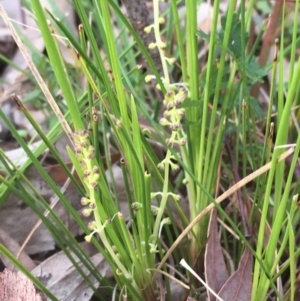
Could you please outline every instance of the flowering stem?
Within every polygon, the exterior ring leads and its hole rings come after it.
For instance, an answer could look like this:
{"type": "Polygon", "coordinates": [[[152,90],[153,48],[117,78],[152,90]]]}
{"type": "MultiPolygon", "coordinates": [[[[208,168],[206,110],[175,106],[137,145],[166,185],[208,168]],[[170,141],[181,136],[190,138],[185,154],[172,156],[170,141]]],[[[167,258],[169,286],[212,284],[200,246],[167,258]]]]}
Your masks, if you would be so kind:
{"type": "Polygon", "coordinates": [[[160,226],[160,224],[166,205],[168,197],[168,193],[169,173],[169,167],[168,160],[169,162],[171,158],[171,154],[170,150],[168,150],[166,156],[166,160],[164,174],[164,183],[163,187],[161,203],[160,204],[156,219],[155,221],[153,235],[154,233],[154,243],[157,240],[160,226]]]}
{"type": "Polygon", "coordinates": [[[165,58],[164,47],[164,43],[161,39],[160,34],[160,29],[159,31],[160,26],[159,9],[159,0],[154,0],[153,2],[154,22],[154,33],[157,46],[160,56],[163,70],[163,74],[164,80],[163,80],[166,90],[169,90],[170,82],[166,59],[165,58]]]}

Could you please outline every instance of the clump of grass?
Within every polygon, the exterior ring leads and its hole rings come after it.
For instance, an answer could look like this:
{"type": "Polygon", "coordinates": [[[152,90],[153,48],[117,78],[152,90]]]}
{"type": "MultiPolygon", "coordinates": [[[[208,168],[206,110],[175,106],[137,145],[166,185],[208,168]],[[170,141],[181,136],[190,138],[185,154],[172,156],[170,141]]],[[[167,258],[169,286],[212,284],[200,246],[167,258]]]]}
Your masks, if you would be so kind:
{"type": "MultiPolygon", "coordinates": [[[[182,251],[174,254],[175,268],[185,273],[179,266],[179,254],[184,254],[185,259],[199,275],[198,263],[204,260],[201,252],[206,245],[210,210],[215,206],[223,226],[222,235],[225,250],[232,256],[235,267],[240,263],[244,248],[250,248],[254,261],[251,300],[265,300],[274,296],[283,301],[288,296],[293,300],[296,279],[294,266],[298,256],[294,232],[299,216],[296,205],[299,181],[293,177],[299,152],[299,136],[289,137],[290,112],[296,103],[300,63],[290,65],[289,80],[283,78],[284,46],[284,30],[280,39],[279,54],[269,66],[259,66],[254,56],[263,33],[262,28],[252,49],[247,50],[253,0],[246,11],[244,1],[237,9],[235,1],[230,1],[226,13],[218,25],[220,1],[214,1],[211,29],[209,35],[197,29],[197,5],[195,1],[186,1],[184,16],[179,16],[177,3],[173,0],[163,17],[159,12],[159,0],[153,0],[153,24],[145,28],[146,33],[153,32],[155,40],[148,46],[158,51],[161,63],[156,66],[139,36],[114,1],[94,2],[93,23],[89,22],[84,5],[81,1],[74,1],[74,6],[81,22],[78,40],[62,22],[49,12],[45,12],[38,1],[32,0],[31,5],[42,33],[50,63],[68,109],[66,116],[62,117],[57,108],[58,116],[73,145],[68,152],[83,186],[78,188],[82,196],[83,212],[85,216],[93,215],[93,220],[87,227],[68,205],[67,201],[44,171],[36,158],[47,145],[60,162],[59,156],[51,145],[59,135],[58,125],[46,136],[35,126],[45,144],[33,155],[1,111],[1,116],[7,123],[13,134],[28,153],[30,158],[86,233],[85,240],[96,245],[112,268],[120,299],[137,300],[156,300],[162,293],[170,301],[172,294],[168,277],[164,278],[163,292],[159,291],[159,274],[168,275],[169,271],[165,262],[176,247],[182,251]],[[76,55],[82,74],[86,80],[86,88],[75,92],[56,40],[52,35],[53,27],[67,38],[76,55]],[[110,147],[112,143],[122,155],[121,167],[130,216],[125,216],[120,210],[120,201],[110,161],[110,147]],[[257,99],[250,93],[251,87],[262,79],[272,67],[268,112],[263,111],[257,99]],[[209,46],[207,61],[200,67],[198,61],[199,39],[209,46]],[[289,279],[284,297],[275,283],[284,271],[289,269],[289,279]],[[236,191],[239,204],[226,207],[221,203],[236,191]],[[135,65],[139,56],[146,59],[148,68],[145,74],[135,65]],[[153,148],[153,141],[159,142],[166,155],[159,159],[153,148]],[[141,115],[151,126],[150,133],[142,128],[140,121],[141,115]],[[112,15],[120,31],[119,36],[115,35],[112,15]],[[100,155],[106,155],[108,167],[107,173],[100,155]],[[273,107],[276,108],[275,133],[272,119],[273,107]],[[287,143],[293,143],[293,148],[284,154],[287,143]],[[103,46],[104,56],[100,56],[99,43],[103,46]],[[181,205],[186,203],[189,210],[181,210],[181,205]],[[180,236],[179,224],[186,229],[180,236]],[[47,22],[46,13],[51,19],[51,28],[47,22]],[[185,236],[187,244],[183,246],[180,242],[185,236]],[[175,212],[179,212],[180,222],[176,219],[175,212]],[[283,262],[287,253],[291,260],[283,262]],[[111,133],[111,140],[107,139],[106,133],[111,133]],[[284,160],[293,153],[291,161],[284,160]],[[113,182],[108,182],[108,172],[113,182]],[[148,85],[152,80],[157,86],[148,85]],[[130,227],[125,221],[130,218],[130,227]],[[259,127],[258,120],[265,126],[259,127]],[[228,234],[228,228],[234,235],[228,234]]],[[[66,245],[74,244],[77,255],[82,251],[63,226],[51,228],[51,224],[44,219],[58,241],[58,232],[64,228],[66,245]]],[[[295,62],[297,25],[293,27],[290,62],[295,62]]],[[[194,296],[198,285],[186,272],[190,290],[186,295],[194,296]]],[[[10,190],[17,178],[12,172],[10,181],[2,180],[10,190]]],[[[10,256],[2,245],[0,250],[10,256]]],[[[52,99],[44,89],[47,100],[52,99]]],[[[89,260],[82,254],[87,266],[89,260]]]]}

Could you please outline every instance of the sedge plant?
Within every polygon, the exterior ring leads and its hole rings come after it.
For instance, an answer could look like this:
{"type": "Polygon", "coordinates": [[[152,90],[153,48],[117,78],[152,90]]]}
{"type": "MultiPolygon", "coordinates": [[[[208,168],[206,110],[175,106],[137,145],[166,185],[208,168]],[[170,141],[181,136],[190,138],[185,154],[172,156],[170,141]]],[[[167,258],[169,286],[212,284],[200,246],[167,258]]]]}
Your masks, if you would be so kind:
{"type": "MultiPolygon", "coordinates": [[[[300,66],[295,57],[297,29],[297,17],[293,28],[289,76],[289,80],[283,78],[284,46],[284,29],[280,38],[279,56],[275,53],[273,63],[264,68],[260,67],[254,56],[266,27],[262,26],[252,49],[248,49],[251,15],[255,1],[246,2],[229,1],[226,14],[220,18],[220,1],[214,1],[209,34],[197,29],[197,1],[179,1],[171,0],[166,11],[162,14],[159,9],[159,0],[153,0],[153,23],[145,28],[145,32],[153,31],[155,39],[150,45],[145,45],[121,11],[116,1],[72,1],[81,23],[77,38],[56,15],[42,8],[40,1],[32,0],[28,4],[35,16],[45,44],[49,61],[67,107],[67,114],[62,115],[46,89],[41,88],[61,121],[46,136],[24,108],[20,106],[44,142],[33,154],[1,111],[1,116],[30,158],[18,173],[7,165],[9,179],[1,179],[6,189],[2,191],[1,203],[10,190],[19,194],[13,183],[21,185],[20,176],[31,161],[56,193],[85,233],[85,240],[95,245],[111,267],[119,300],[157,300],[162,293],[167,301],[172,299],[171,273],[165,262],[173,249],[179,249],[174,255],[175,267],[190,280],[186,297],[197,293],[193,290],[200,285],[179,267],[181,256],[200,274],[197,263],[203,261],[202,251],[206,246],[209,211],[215,206],[223,224],[222,235],[224,246],[236,269],[245,247],[250,249],[254,260],[251,300],[266,300],[270,296],[283,300],[294,300],[295,276],[295,263],[299,254],[296,248],[297,194],[300,186],[294,176],[300,145],[299,134],[289,137],[290,114],[299,94],[298,82],[300,66]],[[68,153],[82,184],[76,186],[81,195],[82,215],[91,218],[88,227],[71,207],[36,158],[48,147],[76,185],[74,178],[51,144],[62,134],[60,123],[69,137],[72,147],[68,147],[68,153]],[[86,85],[82,91],[75,90],[67,67],[61,55],[58,42],[52,33],[64,36],[72,49],[79,70],[85,79],[86,85]],[[251,178],[252,187],[240,183],[241,194],[244,201],[230,211],[219,202],[226,200],[221,193],[219,187],[225,190],[243,178],[249,182],[249,173],[260,171],[251,178]],[[251,87],[262,79],[272,68],[269,108],[265,113],[256,98],[251,95],[251,87]],[[122,213],[117,183],[110,160],[111,149],[117,150],[122,157],[120,162],[128,211],[122,213]],[[287,271],[290,277],[284,298],[277,285],[282,273],[287,271]],[[148,47],[158,49],[162,68],[157,68],[148,52],[148,47]],[[290,140],[294,148],[288,153],[293,155],[289,165],[281,156],[290,140]],[[135,60],[140,56],[146,59],[148,68],[145,75],[135,60]],[[199,50],[206,45],[208,49],[207,60],[199,62],[199,50]],[[163,151],[163,157],[156,155],[152,142],[157,142],[163,151]],[[116,19],[120,33],[115,35],[112,17],[116,19]],[[274,105],[276,109],[276,128],[272,119],[274,105]],[[148,128],[141,126],[141,118],[148,120],[148,128]],[[88,17],[87,7],[93,11],[92,23],[88,17]],[[188,230],[184,238],[180,236],[180,228],[188,230]],[[182,2],[185,8],[183,15],[178,12],[182,2]],[[264,131],[257,122],[261,120],[266,125],[264,131]],[[272,230],[266,240],[266,225],[272,230]],[[228,155],[222,147],[228,145],[228,155]],[[176,45],[171,39],[174,31],[176,45]],[[103,154],[106,158],[105,165],[101,158],[103,154]],[[99,44],[104,51],[100,55],[99,44]],[[265,163],[268,168],[261,170],[265,163]],[[284,260],[287,253],[290,259],[284,260]]],[[[92,272],[92,264],[44,199],[38,198],[33,202],[24,193],[27,204],[42,218],[62,249],[72,257],[66,244],[92,272]],[[41,214],[41,209],[50,209],[52,223],[41,214]]],[[[16,262],[6,249],[1,245],[0,251],[16,262]]],[[[55,301],[55,296],[45,289],[45,293],[55,301]]],[[[6,162],[5,155],[0,155],[1,162],[6,162]]],[[[39,84],[43,86],[40,78],[34,73],[39,84]]],[[[104,280],[96,273],[99,282],[104,280]]],[[[233,191],[226,197],[231,198],[233,191]]]]}

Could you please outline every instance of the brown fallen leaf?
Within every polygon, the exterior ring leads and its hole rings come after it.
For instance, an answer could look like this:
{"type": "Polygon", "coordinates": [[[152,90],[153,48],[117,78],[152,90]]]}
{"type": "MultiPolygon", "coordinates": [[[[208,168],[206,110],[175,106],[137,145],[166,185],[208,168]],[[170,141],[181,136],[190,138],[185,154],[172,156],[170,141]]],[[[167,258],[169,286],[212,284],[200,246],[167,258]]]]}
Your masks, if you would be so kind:
{"type": "Polygon", "coordinates": [[[244,252],[241,258],[238,269],[232,274],[221,289],[218,294],[223,300],[238,301],[248,301],[251,299],[252,283],[252,270],[253,256],[251,252],[248,248],[245,248],[244,252]]]}
{"type": "MultiPolygon", "coordinates": [[[[17,255],[20,249],[20,245],[5,231],[3,231],[0,227],[0,244],[2,244],[15,256],[17,255]]],[[[22,252],[19,257],[19,260],[28,270],[32,270],[36,265],[32,259],[24,252],[22,252]]],[[[2,257],[3,261],[4,262],[6,267],[12,270],[14,266],[9,260],[4,257],[2,257]]]]}
{"type": "MultiPolygon", "coordinates": [[[[73,264],[63,251],[62,251],[55,254],[44,261],[32,271],[32,274],[36,276],[59,300],[70,301],[89,301],[94,293],[88,282],[84,280],[73,264]]],[[[98,253],[96,249],[90,244],[84,242],[80,244],[98,271],[104,278],[108,279],[113,277],[113,272],[108,263],[104,258],[102,254],[98,253]]],[[[72,256],[88,278],[94,287],[102,286],[93,275],[80,261],[72,252],[72,256]]]]}
{"type": "MultiPolygon", "coordinates": [[[[218,233],[217,214],[217,210],[213,208],[210,218],[208,232],[208,240],[206,245],[205,258],[205,263],[204,261],[205,269],[205,277],[207,285],[215,292],[219,292],[222,287],[229,277],[225,262],[219,237],[218,233]]],[[[215,301],[216,297],[212,293],[207,290],[208,296],[209,301],[215,301]]]]}
{"type": "MultiPolygon", "coordinates": [[[[18,244],[22,245],[29,234],[32,235],[29,240],[26,245],[25,250],[29,255],[51,250],[55,249],[55,243],[49,232],[44,225],[40,225],[34,233],[32,234],[31,231],[39,221],[38,217],[20,198],[13,194],[10,194],[0,209],[0,227],[14,239],[18,244]],[[15,222],[17,219],[18,223],[15,222]]],[[[53,191],[42,177],[34,166],[31,166],[26,173],[26,177],[30,182],[50,205],[54,196],[53,191]]],[[[61,202],[59,202],[55,205],[54,210],[57,215],[67,227],[74,236],[82,235],[82,229],[81,229],[61,202]]],[[[80,202],[81,196],[74,186],[70,185],[64,194],[74,209],[80,214],[83,208],[80,202]]],[[[62,186],[67,179],[67,175],[59,165],[54,165],[46,167],[47,171],[58,186],[62,186]]],[[[125,200],[120,203],[120,209],[125,216],[129,216],[129,209],[127,199],[122,198],[125,200]]],[[[121,180],[119,189],[121,195],[125,190],[124,185],[121,180]]],[[[111,158],[114,163],[120,156],[120,154],[116,154],[111,158]]],[[[88,223],[88,220],[84,220],[88,223]]],[[[117,174],[122,174],[121,172],[117,174]]]]}
{"type": "MultiPolygon", "coordinates": [[[[13,194],[10,194],[5,203],[0,210],[0,227],[10,235],[18,244],[22,245],[39,220],[39,218],[20,198],[13,194]]],[[[25,248],[25,252],[30,255],[33,254],[37,254],[46,251],[53,250],[55,247],[55,242],[51,235],[45,226],[41,225],[33,234],[30,239],[25,248]]],[[[71,217],[60,201],[54,209],[54,210],[59,218],[63,221],[74,236],[81,234],[79,227],[71,217]]],[[[83,207],[80,203],[80,195],[70,191],[66,195],[73,207],[78,211],[83,207]]],[[[51,190],[45,186],[46,187],[42,187],[44,193],[49,193],[47,199],[50,203],[51,194],[50,196],[51,190]]]]}

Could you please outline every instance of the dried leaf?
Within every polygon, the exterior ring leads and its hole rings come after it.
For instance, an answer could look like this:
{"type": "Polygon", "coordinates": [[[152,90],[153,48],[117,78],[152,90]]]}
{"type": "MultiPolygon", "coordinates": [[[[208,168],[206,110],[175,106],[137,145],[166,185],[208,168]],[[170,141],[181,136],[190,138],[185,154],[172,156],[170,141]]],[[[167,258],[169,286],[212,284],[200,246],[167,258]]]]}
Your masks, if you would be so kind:
{"type": "MultiPolygon", "coordinates": [[[[38,216],[28,207],[14,194],[10,194],[0,210],[0,227],[12,237],[15,241],[21,245],[39,220],[38,216]],[[17,219],[18,223],[15,222],[17,219]]],[[[55,243],[51,235],[44,225],[40,225],[38,229],[33,234],[25,248],[26,254],[36,254],[45,251],[53,250],[55,247],[55,243]]],[[[42,196],[50,203],[54,194],[52,190],[34,166],[31,166],[26,173],[26,177],[42,196]]],[[[74,220],[61,202],[58,202],[54,208],[57,215],[68,228],[73,235],[76,236],[82,234],[82,230],[74,220]]],[[[60,165],[53,165],[45,168],[57,185],[62,186],[67,179],[67,175],[63,170],[60,165]]],[[[81,196],[80,195],[73,185],[69,185],[65,193],[66,197],[75,210],[79,211],[81,214],[82,207],[80,200],[81,196]]],[[[129,217],[129,208],[125,192],[124,184],[120,176],[122,177],[121,171],[119,178],[115,172],[115,164],[112,169],[117,181],[120,177],[120,185],[117,185],[117,188],[120,192],[120,197],[123,193],[124,197],[120,201],[120,209],[125,216],[129,217]]],[[[113,163],[120,158],[120,153],[112,155],[111,159],[113,163]]]]}
{"type": "MultiPolygon", "coordinates": [[[[30,207],[26,206],[22,199],[11,193],[7,198],[5,202],[0,209],[0,227],[10,235],[14,240],[20,244],[22,244],[36,224],[39,220],[38,216],[34,213],[30,207]]],[[[53,250],[55,247],[55,243],[49,232],[44,225],[41,225],[33,234],[26,246],[25,251],[29,254],[36,254],[44,251],[53,250]]],[[[53,191],[39,173],[33,165],[26,173],[26,177],[42,196],[51,204],[51,199],[54,195],[53,191]]],[[[60,201],[55,206],[54,210],[59,218],[65,223],[75,237],[83,232],[60,201]]],[[[80,202],[81,197],[77,191],[70,186],[64,194],[76,211],[82,209],[80,202]]]]}
{"type": "MultiPolygon", "coordinates": [[[[211,213],[208,231],[208,241],[206,246],[205,257],[205,276],[207,285],[216,293],[220,290],[229,277],[225,262],[219,237],[218,232],[217,215],[217,211],[215,208],[211,213]]],[[[215,301],[216,297],[208,291],[208,297],[210,301],[215,301]]]]}
{"type": "MultiPolygon", "coordinates": [[[[12,106],[14,103],[11,99],[11,95],[15,94],[22,98],[28,93],[34,89],[34,85],[32,81],[29,79],[23,74],[19,75],[17,75],[14,82],[10,85],[5,88],[1,94],[0,100],[0,104],[9,102],[12,106]]],[[[27,71],[28,73],[28,70],[24,70],[27,71]]]]}
{"type": "MultiPolygon", "coordinates": [[[[0,227],[4,230],[19,244],[23,244],[25,240],[30,233],[32,229],[39,219],[35,213],[20,200],[15,195],[11,194],[7,199],[6,203],[1,207],[0,214],[0,227]]],[[[55,249],[55,243],[52,237],[46,227],[42,225],[38,228],[29,241],[25,248],[25,252],[29,255],[51,250],[55,249]]]]}
{"type": "Polygon", "coordinates": [[[252,281],[252,267],[253,257],[251,252],[247,247],[242,256],[238,269],[230,277],[219,292],[219,296],[224,300],[237,301],[248,301],[251,299],[252,281]]]}
{"type": "MultiPolygon", "coordinates": [[[[89,301],[94,292],[90,287],[87,281],[85,281],[65,254],[61,251],[47,259],[32,271],[33,275],[39,278],[44,284],[59,300],[70,301],[89,301]]],[[[102,276],[106,278],[111,278],[113,275],[112,271],[109,265],[101,254],[97,253],[91,257],[91,260],[102,276]]],[[[73,256],[86,275],[90,280],[93,286],[97,287],[100,285],[90,272],[79,261],[73,254],[73,256]]],[[[94,250],[90,251],[90,247],[91,245],[84,242],[80,245],[89,253],[90,252],[94,253],[94,250]]]]}
{"type": "MultiPolygon", "coordinates": [[[[16,256],[20,250],[20,245],[5,231],[3,231],[0,227],[0,243],[4,245],[12,254],[16,256]]],[[[32,270],[36,265],[32,259],[23,251],[20,255],[18,259],[28,270],[32,270]]],[[[7,268],[12,269],[14,266],[9,260],[4,257],[2,258],[7,268]]]]}

